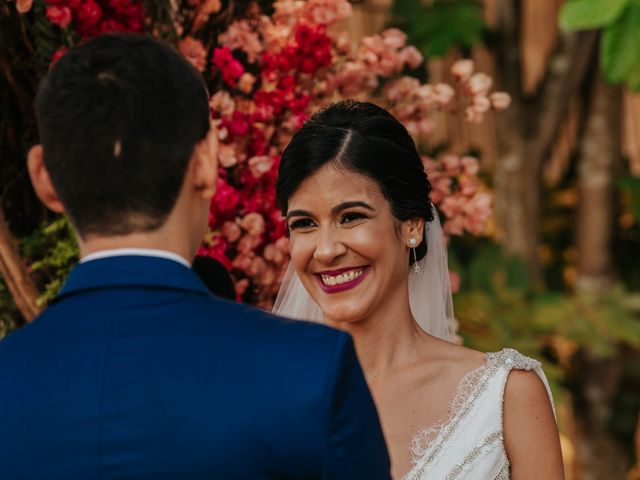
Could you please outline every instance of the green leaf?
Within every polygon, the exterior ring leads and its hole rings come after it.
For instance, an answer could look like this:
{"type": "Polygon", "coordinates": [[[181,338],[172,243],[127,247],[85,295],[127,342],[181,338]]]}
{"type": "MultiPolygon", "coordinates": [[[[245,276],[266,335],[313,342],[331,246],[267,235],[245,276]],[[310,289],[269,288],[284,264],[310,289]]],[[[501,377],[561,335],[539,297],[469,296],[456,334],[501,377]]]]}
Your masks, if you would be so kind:
{"type": "Polygon", "coordinates": [[[627,76],[633,74],[640,64],[640,2],[632,2],[620,18],[614,23],[608,26],[604,31],[601,43],[601,65],[607,79],[614,84],[625,81],[627,76]]]}
{"type": "Polygon", "coordinates": [[[626,81],[627,85],[632,91],[636,92],[640,91],[640,63],[626,76],[626,81]]]}
{"type": "Polygon", "coordinates": [[[560,13],[559,22],[561,28],[566,31],[587,30],[601,28],[610,24],[616,20],[628,4],[630,0],[572,0],[565,3],[562,8],[560,13]]]}
{"type": "Polygon", "coordinates": [[[399,21],[399,27],[406,31],[409,37],[409,42],[415,44],[428,56],[435,57],[444,55],[453,46],[470,47],[481,41],[484,30],[484,25],[481,6],[478,2],[470,0],[436,1],[430,6],[424,6],[420,0],[397,0],[394,4],[394,15],[399,21]]]}

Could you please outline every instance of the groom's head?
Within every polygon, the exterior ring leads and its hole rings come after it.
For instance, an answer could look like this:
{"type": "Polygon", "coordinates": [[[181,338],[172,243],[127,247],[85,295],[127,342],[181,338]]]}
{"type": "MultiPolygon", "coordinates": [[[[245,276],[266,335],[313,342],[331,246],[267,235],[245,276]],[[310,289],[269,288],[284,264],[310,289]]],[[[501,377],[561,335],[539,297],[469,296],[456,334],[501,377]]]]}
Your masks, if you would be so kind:
{"type": "MultiPolygon", "coordinates": [[[[29,171],[37,193],[47,206],[58,211],[66,211],[81,238],[119,236],[140,232],[154,232],[163,226],[186,190],[199,201],[194,215],[203,213],[208,199],[214,193],[217,170],[217,146],[215,133],[210,131],[210,114],[206,89],[200,74],[174,49],[148,37],[139,35],[116,34],[98,37],[68,52],[53,67],[41,83],[36,100],[36,113],[41,144],[34,147],[29,155],[29,171]]],[[[192,198],[186,205],[192,209],[195,204],[192,198]]]]}

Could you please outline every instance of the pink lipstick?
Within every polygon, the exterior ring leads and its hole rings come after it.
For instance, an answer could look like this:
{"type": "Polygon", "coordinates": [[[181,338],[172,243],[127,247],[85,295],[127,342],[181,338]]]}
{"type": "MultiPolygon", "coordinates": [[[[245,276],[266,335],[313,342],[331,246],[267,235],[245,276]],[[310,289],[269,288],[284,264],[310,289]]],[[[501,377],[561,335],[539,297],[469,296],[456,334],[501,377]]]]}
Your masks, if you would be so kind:
{"type": "Polygon", "coordinates": [[[361,283],[367,275],[369,271],[369,266],[364,266],[362,267],[353,267],[340,269],[336,270],[319,272],[315,274],[317,280],[322,290],[326,293],[337,293],[352,289],[361,283]]]}

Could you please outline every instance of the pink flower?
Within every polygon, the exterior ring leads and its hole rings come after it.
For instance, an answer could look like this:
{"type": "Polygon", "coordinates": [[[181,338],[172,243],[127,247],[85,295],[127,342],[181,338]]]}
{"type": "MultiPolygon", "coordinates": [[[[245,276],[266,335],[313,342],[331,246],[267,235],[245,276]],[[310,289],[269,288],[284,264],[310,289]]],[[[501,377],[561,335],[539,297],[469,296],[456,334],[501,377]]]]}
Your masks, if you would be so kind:
{"type": "Polygon", "coordinates": [[[235,222],[227,221],[222,224],[221,230],[221,235],[228,241],[232,243],[237,241],[241,237],[242,233],[240,226],[235,222]]]}
{"type": "Polygon", "coordinates": [[[451,68],[451,72],[455,79],[459,81],[465,82],[470,78],[473,73],[474,69],[474,61],[467,59],[456,61],[451,68]]]}
{"type": "Polygon", "coordinates": [[[473,102],[472,107],[476,112],[481,114],[487,112],[491,107],[491,103],[488,97],[482,95],[478,95],[473,98],[473,102]]]}
{"type": "Polygon", "coordinates": [[[503,110],[509,107],[511,103],[511,97],[508,93],[502,92],[496,92],[489,95],[490,102],[491,100],[491,105],[494,109],[499,110],[503,110]]]}
{"type": "Polygon", "coordinates": [[[257,79],[251,74],[245,71],[241,76],[238,82],[237,87],[240,91],[246,94],[250,94],[257,79]]]}
{"type": "Polygon", "coordinates": [[[442,165],[449,175],[457,175],[460,171],[461,164],[459,156],[448,154],[450,155],[444,155],[441,160],[442,165]]]}
{"type": "Polygon", "coordinates": [[[32,9],[33,0],[17,0],[16,3],[16,8],[18,12],[18,13],[23,14],[28,12],[32,9]]]}
{"type": "Polygon", "coordinates": [[[453,98],[455,94],[454,90],[449,84],[439,83],[434,86],[434,98],[437,103],[444,106],[448,105],[453,98]]]}
{"type": "Polygon", "coordinates": [[[235,145],[231,144],[220,144],[218,152],[218,158],[222,167],[226,168],[230,168],[238,163],[238,158],[237,160],[235,145]]]}
{"type": "Polygon", "coordinates": [[[69,7],[65,6],[48,6],[46,9],[46,15],[49,20],[52,24],[56,25],[63,29],[67,27],[72,21],[72,13],[69,7]]]}
{"type": "Polygon", "coordinates": [[[479,171],[479,163],[477,159],[473,157],[469,156],[464,156],[460,160],[464,173],[468,175],[473,176],[477,175],[479,171]]]}
{"type": "Polygon", "coordinates": [[[249,159],[249,167],[252,174],[257,179],[269,171],[270,171],[273,165],[273,158],[265,155],[260,156],[255,156],[249,159]]]}
{"type": "Polygon", "coordinates": [[[416,47],[412,46],[408,46],[403,48],[400,55],[403,60],[411,69],[415,69],[421,65],[424,59],[422,54],[416,47]]]}
{"type": "Polygon", "coordinates": [[[220,44],[227,46],[232,50],[240,49],[246,53],[249,63],[256,62],[263,50],[263,46],[260,40],[258,33],[254,31],[246,20],[236,20],[230,24],[226,31],[220,36],[220,44]]]}
{"type": "Polygon", "coordinates": [[[468,82],[468,86],[469,90],[472,95],[486,95],[491,87],[492,83],[492,79],[487,75],[483,73],[476,73],[470,78],[468,82]]]}
{"type": "Polygon", "coordinates": [[[218,112],[221,115],[226,117],[231,116],[235,109],[235,102],[231,96],[227,91],[223,90],[218,90],[210,99],[209,104],[211,109],[218,112]]]}
{"type": "Polygon", "coordinates": [[[382,32],[382,41],[383,45],[391,49],[398,50],[405,46],[407,38],[406,34],[400,30],[396,28],[391,28],[382,32]]]}
{"type": "Polygon", "coordinates": [[[244,216],[240,222],[240,226],[249,233],[249,235],[256,237],[260,236],[265,230],[265,222],[264,217],[260,214],[256,212],[252,212],[244,216]]]}
{"type": "Polygon", "coordinates": [[[206,55],[207,53],[201,41],[189,36],[188,36],[178,42],[178,49],[200,73],[205,70],[206,62],[206,55]]]}

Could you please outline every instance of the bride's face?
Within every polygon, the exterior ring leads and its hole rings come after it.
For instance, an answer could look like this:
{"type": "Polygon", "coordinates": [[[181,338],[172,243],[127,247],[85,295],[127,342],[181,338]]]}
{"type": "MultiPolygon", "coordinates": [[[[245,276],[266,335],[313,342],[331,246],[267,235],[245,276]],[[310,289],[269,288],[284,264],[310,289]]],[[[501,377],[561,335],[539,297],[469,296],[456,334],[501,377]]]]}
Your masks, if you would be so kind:
{"type": "Polygon", "coordinates": [[[326,165],[313,175],[303,181],[295,193],[289,198],[287,220],[290,233],[290,251],[293,264],[302,282],[314,300],[320,305],[326,321],[331,323],[357,322],[367,318],[401,290],[407,288],[408,264],[408,251],[406,247],[410,233],[409,226],[394,219],[389,204],[375,181],[351,171],[326,165]]]}

